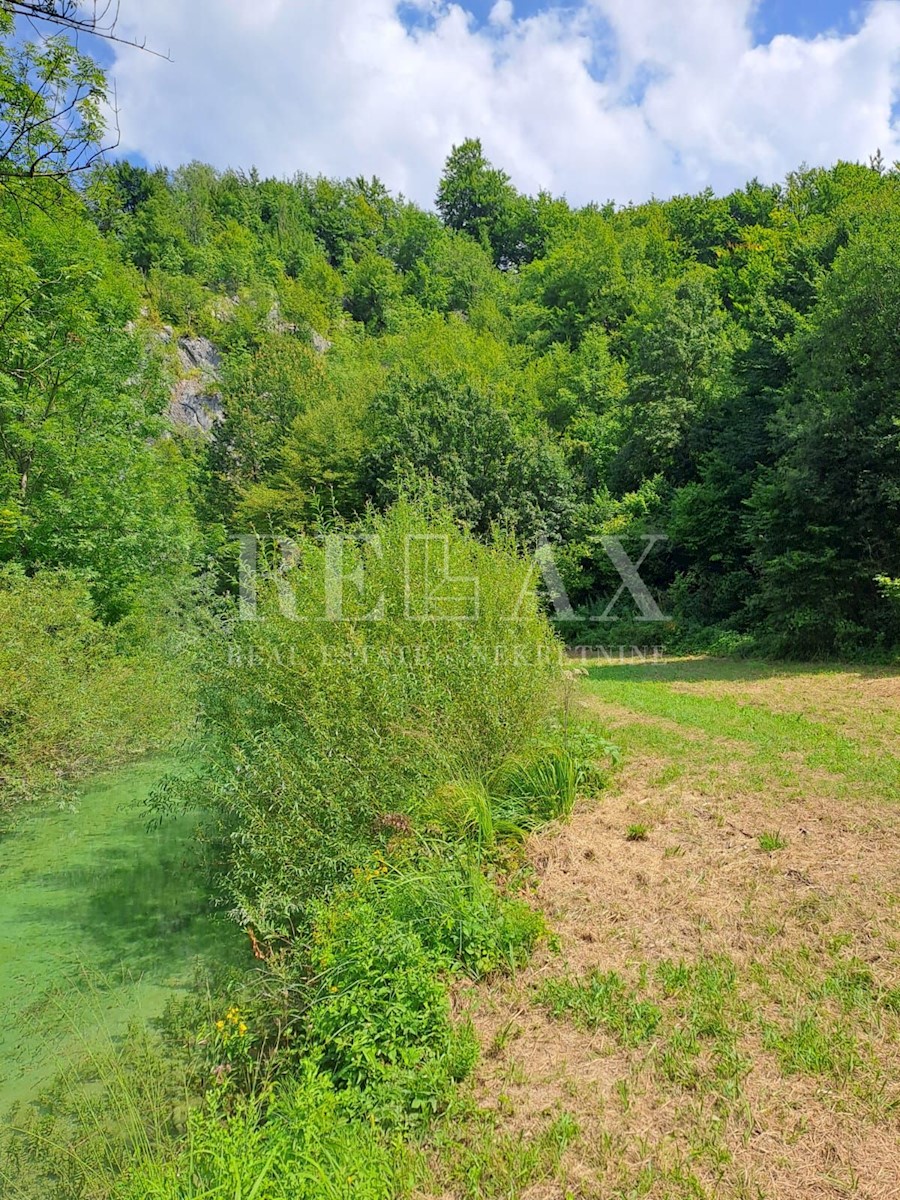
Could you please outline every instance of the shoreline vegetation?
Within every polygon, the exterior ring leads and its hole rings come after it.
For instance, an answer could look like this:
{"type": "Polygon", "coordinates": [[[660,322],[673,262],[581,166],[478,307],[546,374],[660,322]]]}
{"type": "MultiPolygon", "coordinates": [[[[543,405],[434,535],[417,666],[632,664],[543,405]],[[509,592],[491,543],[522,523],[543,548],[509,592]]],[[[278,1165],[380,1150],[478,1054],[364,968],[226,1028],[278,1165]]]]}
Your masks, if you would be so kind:
{"type": "Polygon", "coordinates": [[[0,570],[0,827],[14,828],[19,809],[38,800],[52,799],[105,770],[174,750],[190,729],[194,704],[187,666],[189,639],[173,633],[159,613],[135,611],[128,619],[112,627],[98,618],[87,583],[66,573],[42,571],[29,578],[19,571],[0,570]]]}
{"type": "MultiPolygon", "coordinates": [[[[244,710],[226,738],[232,769],[219,762],[206,786],[217,788],[237,768],[242,818],[204,836],[221,868],[229,831],[255,826],[254,838],[238,837],[225,878],[245,881],[233,897],[257,959],[254,971],[207,972],[190,999],[170,1005],[162,1020],[68,1070],[36,1110],[15,1113],[0,1172],[12,1196],[196,1200],[256,1192],[261,1197],[523,1196],[536,1186],[628,1189],[673,1198],[739,1193],[739,1175],[778,1195],[790,1163],[818,1179],[832,1171],[818,1133],[837,1141],[847,1173],[887,1186],[894,1096],[887,1078],[895,1051],[900,974],[891,942],[897,922],[885,900],[898,781],[895,750],[900,725],[896,671],[694,657],[570,667],[544,691],[538,739],[482,779],[433,780],[428,742],[413,771],[423,773],[422,803],[404,811],[358,810],[360,837],[329,824],[331,863],[349,855],[325,901],[320,873],[310,905],[302,907],[302,836],[270,796],[269,714],[244,710]],[[790,1131],[781,1118],[801,1093],[816,1129],[790,1131]],[[783,1146],[772,1158],[741,1130],[746,1117],[783,1146]],[[298,873],[270,890],[269,853],[298,873]],[[683,889],[681,918],[665,917],[675,889],[683,889]],[[645,1135],[658,1139],[649,1162],[645,1135]]],[[[234,697],[226,654],[207,675],[209,714],[222,721],[219,700],[234,697]]],[[[417,718],[428,719],[428,681],[417,681],[417,718]]],[[[314,710],[297,723],[328,737],[314,710]]],[[[295,637],[298,624],[282,620],[276,639],[295,637]]],[[[156,800],[170,811],[178,805],[170,786],[156,800]]],[[[401,737],[419,751],[416,730],[404,723],[401,737]]],[[[305,788],[316,790],[304,757],[305,788]]],[[[409,510],[384,521],[417,519],[409,510]]]]}
{"type": "MultiPolygon", "coordinates": [[[[504,617],[521,588],[523,562],[513,551],[481,546],[440,509],[400,502],[384,516],[372,515],[357,543],[369,593],[358,598],[361,613],[382,593],[395,613],[408,537],[439,533],[447,538],[453,578],[480,578],[480,612],[476,623],[429,621],[416,631],[432,652],[414,659],[370,657],[363,672],[352,657],[315,653],[359,642],[390,650],[411,636],[406,619],[301,623],[280,613],[275,583],[260,599],[265,619],[233,625],[230,638],[240,647],[290,648],[303,628],[308,653],[278,672],[229,659],[228,651],[209,644],[198,682],[203,762],[162,781],[153,801],[162,821],[183,810],[207,813],[203,834],[220,896],[251,940],[258,969],[207,985],[203,1022],[193,999],[170,1009],[156,1050],[141,1035],[85,1074],[102,1080],[100,1100],[71,1076],[55,1106],[16,1116],[4,1159],[11,1184],[21,1195],[94,1194],[124,1197],[233,1196],[237,1187],[263,1196],[404,1195],[425,1163],[414,1145],[431,1123],[461,1103],[456,1086],[471,1072],[479,1052],[470,1025],[453,1017],[450,994],[456,983],[520,969],[547,932],[543,917],[527,901],[529,874],[523,850],[529,831],[569,815],[578,795],[598,794],[618,753],[600,731],[571,712],[572,679],[560,667],[551,629],[532,595],[515,626],[504,617]],[[536,665],[523,671],[515,657],[472,656],[473,643],[531,647],[536,665]],[[162,1137],[177,1095],[189,1101],[180,1136],[162,1137]],[[157,1089],[149,1111],[134,1071],[146,1071],[149,1054],[157,1089]],[[128,1115],[121,1128],[109,1129],[106,1104],[128,1115]],[[92,1150],[72,1155],[72,1136],[92,1150]]],[[[297,568],[289,578],[298,612],[312,616],[321,604],[316,571],[297,568]]],[[[311,538],[302,545],[305,565],[324,550],[311,538]]]]}

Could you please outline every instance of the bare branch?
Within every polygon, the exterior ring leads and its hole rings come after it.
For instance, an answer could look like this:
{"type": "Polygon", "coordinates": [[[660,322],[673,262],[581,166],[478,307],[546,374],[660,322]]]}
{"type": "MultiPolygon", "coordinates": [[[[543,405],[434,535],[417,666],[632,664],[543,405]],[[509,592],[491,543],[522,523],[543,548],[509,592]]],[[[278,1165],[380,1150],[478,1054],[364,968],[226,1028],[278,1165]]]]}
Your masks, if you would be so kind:
{"type": "Polygon", "coordinates": [[[53,24],[76,34],[88,34],[115,43],[131,47],[171,62],[170,54],[160,52],[148,46],[146,40],[141,41],[121,36],[116,32],[119,16],[119,4],[117,0],[114,7],[111,0],[101,8],[95,1],[91,15],[81,15],[78,0],[0,0],[0,8],[31,22],[37,21],[53,24]]]}

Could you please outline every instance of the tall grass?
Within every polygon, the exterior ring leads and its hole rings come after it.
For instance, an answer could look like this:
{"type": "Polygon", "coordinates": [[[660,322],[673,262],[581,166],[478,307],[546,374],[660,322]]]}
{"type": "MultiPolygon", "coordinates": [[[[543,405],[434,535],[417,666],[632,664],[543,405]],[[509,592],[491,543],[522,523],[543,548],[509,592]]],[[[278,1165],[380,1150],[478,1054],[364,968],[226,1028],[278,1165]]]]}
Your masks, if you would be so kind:
{"type": "Polygon", "coordinates": [[[347,585],[343,620],[326,620],[327,546],[313,536],[301,540],[296,563],[279,583],[260,588],[259,620],[236,622],[231,636],[213,648],[201,691],[208,763],[206,801],[221,815],[228,842],[227,880],[232,903],[242,918],[263,930],[290,931],[302,925],[311,902],[327,894],[394,835],[389,817],[400,815],[414,824],[443,793],[489,841],[493,833],[486,803],[479,790],[510,756],[522,754],[539,735],[553,704],[561,672],[557,643],[532,594],[522,595],[529,569],[511,550],[480,546],[442,512],[425,512],[403,501],[385,516],[373,515],[353,530],[356,540],[345,544],[342,574],[363,573],[363,595],[347,585]],[[472,585],[442,580],[444,544],[451,577],[479,581],[476,619],[421,619],[422,594],[413,594],[410,616],[407,591],[429,585],[445,597],[444,609],[451,617],[464,614],[472,585]],[[440,563],[429,578],[421,557],[425,536],[446,539],[432,544],[440,563]],[[280,608],[289,592],[294,613],[287,617],[280,608]],[[465,781],[468,800],[460,800],[459,781],[465,781]],[[366,619],[380,606],[381,619],[366,619]],[[410,586],[406,555],[412,555],[410,586]]]}
{"type": "Polygon", "coordinates": [[[348,1117],[327,1077],[308,1065],[272,1095],[250,1100],[226,1120],[213,1109],[192,1114],[182,1155],[170,1162],[147,1160],[120,1182],[116,1190],[117,1200],[287,1200],[397,1200],[410,1194],[423,1167],[399,1140],[383,1137],[372,1123],[348,1117]]]}
{"type": "MultiPolygon", "coordinates": [[[[34,1103],[16,1106],[5,1114],[0,1139],[0,1194],[13,1200],[88,1200],[107,1196],[134,1161],[157,1162],[178,1135],[177,1113],[187,1114],[188,1088],[181,1069],[145,1029],[135,1023],[128,1032],[126,1050],[107,1037],[84,1043],[80,1054],[67,1062],[34,1103]]],[[[95,999],[99,1007],[103,1002],[98,993],[95,999]]]]}

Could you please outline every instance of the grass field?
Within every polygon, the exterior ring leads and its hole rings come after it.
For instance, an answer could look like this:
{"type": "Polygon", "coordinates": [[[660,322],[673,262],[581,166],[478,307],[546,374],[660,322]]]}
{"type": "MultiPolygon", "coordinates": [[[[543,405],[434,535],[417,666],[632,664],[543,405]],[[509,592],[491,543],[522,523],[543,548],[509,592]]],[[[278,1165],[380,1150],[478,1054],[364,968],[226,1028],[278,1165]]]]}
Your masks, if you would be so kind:
{"type": "Polygon", "coordinates": [[[889,672],[691,659],[643,665],[615,664],[592,668],[579,684],[580,700],[624,749],[624,762],[604,800],[579,806],[570,824],[535,838],[530,851],[536,879],[536,902],[547,914],[556,935],[528,970],[512,980],[483,984],[457,998],[471,1011],[484,1049],[474,1096],[490,1115],[483,1143],[457,1154],[447,1194],[477,1197],[773,1197],[900,1197],[900,820],[900,677],[889,672]]]}

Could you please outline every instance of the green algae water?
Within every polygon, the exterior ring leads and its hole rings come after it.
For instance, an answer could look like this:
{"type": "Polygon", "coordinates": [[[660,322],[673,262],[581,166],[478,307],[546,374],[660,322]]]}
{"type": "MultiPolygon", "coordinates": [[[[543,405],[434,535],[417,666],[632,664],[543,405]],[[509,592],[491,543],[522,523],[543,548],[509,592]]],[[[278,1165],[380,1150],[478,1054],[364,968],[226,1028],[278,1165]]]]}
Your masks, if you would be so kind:
{"type": "Polygon", "coordinates": [[[240,961],[246,951],[236,927],[214,913],[191,854],[194,822],[187,816],[150,829],[144,802],[151,788],[172,765],[156,760],[101,777],[79,791],[24,816],[16,829],[0,841],[0,1114],[15,1102],[32,1100],[61,1067],[121,1034],[131,1022],[160,1015],[168,999],[191,983],[199,963],[240,961]]]}

